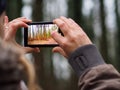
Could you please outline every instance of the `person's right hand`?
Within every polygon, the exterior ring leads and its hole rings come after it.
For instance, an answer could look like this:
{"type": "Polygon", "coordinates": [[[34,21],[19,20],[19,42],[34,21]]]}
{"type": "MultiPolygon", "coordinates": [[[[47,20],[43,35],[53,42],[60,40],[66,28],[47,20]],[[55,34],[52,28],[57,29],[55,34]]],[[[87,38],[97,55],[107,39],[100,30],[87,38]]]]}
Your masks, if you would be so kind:
{"type": "Polygon", "coordinates": [[[54,31],[53,31],[51,35],[52,35],[52,36],[60,46],[61,47],[55,47],[53,50],[53,52],[58,52],[64,56],[67,57],[74,51],[79,47],[90,44],[92,44],[91,40],[89,38],[79,25],[71,19],[63,17],[59,17],[61,18],[58,18],[53,21],[60,29],[64,35],[65,36],[63,36],[58,33],[54,31]]]}
{"type": "Polygon", "coordinates": [[[17,18],[9,22],[8,18],[9,17],[5,16],[4,25],[5,29],[4,27],[5,32],[4,30],[4,36],[3,41],[8,42],[8,44],[12,44],[13,45],[17,48],[19,49],[24,53],[35,52],[39,52],[40,51],[39,48],[35,48],[25,47],[18,44],[15,39],[16,33],[19,28],[23,27],[27,27],[29,26],[25,23],[31,22],[31,20],[27,19],[24,17],[17,18]]]}

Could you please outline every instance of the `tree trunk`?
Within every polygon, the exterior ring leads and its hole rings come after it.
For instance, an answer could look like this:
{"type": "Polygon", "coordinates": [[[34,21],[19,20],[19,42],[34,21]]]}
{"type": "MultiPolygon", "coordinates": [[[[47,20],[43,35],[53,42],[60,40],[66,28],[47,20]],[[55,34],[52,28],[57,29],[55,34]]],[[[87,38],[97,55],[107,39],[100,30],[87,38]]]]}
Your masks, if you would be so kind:
{"type": "MultiPolygon", "coordinates": [[[[44,61],[44,56],[43,58],[44,54],[43,56],[43,51],[44,50],[40,49],[41,50],[40,54],[38,53],[33,53],[34,58],[35,60],[35,64],[34,62],[36,70],[36,74],[38,79],[37,79],[41,86],[42,85],[43,87],[44,79],[44,69],[43,65],[44,61]]],[[[34,0],[33,3],[33,8],[32,17],[33,21],[41,21],[42,19],[42,6],[43,0],[34,0]],[[39,12],[39,13],[38,14],[38,12],[39,12]]]]}
{"type": "MultiPolygon", "coordinates": [[[[22,0],[7,0],[7,8],[6,13],[8,16],[10,21],[21,16],[21,11],[22,7],[23,3],[22,5],[22,0]]],[[[23,42],[22,41],[21,36],[22,38],[22,32],[23,31],[19,30],[18,29],[16,37],[16,41],[19,43],[23,42]]]]}
{"type": "Polygon", "coordinates": [[[99,0],[100,4],[100,14],[101,26],[102,32],[101,33],[100,46],[100,50],[102,54],[103,57],[107,63],[109,63],[109,59],[108,56],[109,58],[108,53],[108,47],[107,34],[107,30],[105,22],[105,17],[106,19],[105,15],[105,11],[104,0],[99,0]]]}
{"type": "Polygon", "coordinates": [[[43,0],[34,0],[33,3],[33,13],[32,11],[33,15],[32,13],[33,21],[39,21],[43,20],[43,11],[42,13],[43,7],[43,0]]]}
{"type": "Polygon", "coordinates": [[[68,5],[69,3],[69,10],[68,15],[76,21],[76,23],[81,24],[82,22],[82,2],[84,1],[80,0],[69,0],[68,5]]]}
{"type": "Polygon", "coordinates": [[[116,57],[117,63],[116,61],[117,65],[117,68],[120,72],[120,66],[119,68],[120,64],[120,57],[119,59],[120,55],[120,17],[118,7],[119,9],[118,4],[118,2],[120,1],[116,0],[115,1],[115,8],[116,20],[117,26],[117,30],[116,35],[117,33],[116,38],[115,44],[116,48],[116,57]]]}
{"type": "MultiPolygon", "coordinates": [[[[55,85],[54,78],[55,78],[53,74],[53,69],[52,58],[51,60],[52,56],[51,53],[51,49],[47,48],[42,48],[41,46],[40,50],[40,54],[33,54],[35,59],[35,64],[37,75],[39,81],[38,81],[44,90],[56,90],[55,87],[56,87],[55,85]],[[46,64],[45,62],[50,62],[46,64]]],[[[35,0],[33,5],[33,13],[32,18],[33,16],[33,21],[35,21],[39,22],[43,20],[43,11],[42,13],[43,7],[43,0],[35,0]]]]}

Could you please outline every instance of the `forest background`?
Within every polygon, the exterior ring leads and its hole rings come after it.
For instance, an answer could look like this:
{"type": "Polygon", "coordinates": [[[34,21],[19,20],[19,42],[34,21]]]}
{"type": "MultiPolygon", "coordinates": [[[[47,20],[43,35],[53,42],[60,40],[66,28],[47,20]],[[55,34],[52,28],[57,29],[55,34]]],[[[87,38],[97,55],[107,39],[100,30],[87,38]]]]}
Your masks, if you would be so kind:
{"type": "MultiPolygon", "coordinates": [[[[106,62],[109,64],[113,64],[118,71],[120,71],[120,20],[120,0],[8,0],[7,11],[6,11],[8,16],[10,20],[12,20],[18,17],[24,16],[29,19],[31,19],[34,21],[51,21],[55,18],[57,18],[61,16],[65,16],[74,19],[84,30],[91,39],[96,46],[97,46],[106,62]]],[[[34,53],[26,55],[29,59],[33,61],[33,63],[35,66],[37,74],[38,79],[37,79],[41,87],[45,90],[78,90],[77,84],[78,80],[78,78],[74,72],[66,59],[62,56],[56,53],[52,53],[52,48],[48,47],[44,48],[40,48],[42,52],[38,53],[34,53]]],[[[18,43],[23,44],[23,29],[21,29],[17,31],[16,39],[18,43]]]]}

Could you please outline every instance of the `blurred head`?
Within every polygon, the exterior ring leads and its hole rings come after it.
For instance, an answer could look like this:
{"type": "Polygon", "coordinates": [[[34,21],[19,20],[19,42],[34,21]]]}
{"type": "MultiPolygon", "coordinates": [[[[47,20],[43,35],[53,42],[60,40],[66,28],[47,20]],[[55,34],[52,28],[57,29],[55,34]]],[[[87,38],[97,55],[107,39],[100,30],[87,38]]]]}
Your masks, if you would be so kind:
{"type": "Polygon", "coordinates": [[[19,90],[21,78],[22,78],[21,73],[22,75],[22,68],[19,67],[21,67],[19,63],[18,57],[19,55],[11,50],[4,47],[0,45],[0,90],[19,90]]]}
{"type": "Polygon", "coordinates": [[[20,51],[20,50],[15,47],[11,46],[13,45],[9,45],[6,43],[3,44],[7,44],[7,46],[2,44],[0,44],[0,90],[22,90],[20,89],[21,85],[20,82],[22,81],[20,80],[25,80],[28,87],[28,90],[41,90],[36,83],[36,79],[34,66],[33,65],[30,61],[25,58],[23,53],[21,52],[20,51]]]}
{"type": "Polygon", "coordinates": [[[0,0],[0,37],[3,37],[3,30],[4,20],[5,12],[6,4],[6,0],[0,0]]]}

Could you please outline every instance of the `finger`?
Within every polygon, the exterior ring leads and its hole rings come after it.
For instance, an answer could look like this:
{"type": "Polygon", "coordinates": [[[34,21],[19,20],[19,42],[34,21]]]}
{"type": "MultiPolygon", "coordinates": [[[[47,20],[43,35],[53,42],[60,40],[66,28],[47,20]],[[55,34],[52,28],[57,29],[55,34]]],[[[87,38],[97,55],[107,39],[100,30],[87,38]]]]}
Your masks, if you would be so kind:
{"type": "Polygon", "coordinates": [[[80,27],[73,19],[69,18],[70,25],[68,26],[73,27],[80,28],[80,27]]]}
{"type": "Polygon", "coordinates": [[[10,23],[14,23],[19,22],[21,21],[25,23],[29,23],[33,21],[24,17],[20,17],[22,18],[18,18],[11,21],[10,23]]]}
{"type": "Polygon", "coordinates": [[[24,53],[29,53],[33,52],[38,53],[40,52],[40,49],[36,47],[36,48],[24,47],[23,46],[24,53]]]}
{"type": "Polygon", "coordinates": [[[13,28],[17,29],[23,27],[28,27],[27,23],[20,21],[17,22],[13,24],[13,28]]]}
{"type": "Polygon", "coordinates": [[[20,18],[26,19],[26,17],[19,17],[18,20],[19,18],[22,19],[20,18]]]}
{"type": "Polygon", "coordinates": [[[52,31],[51,34],[52,38],[60,45],[61,45],[64,39],[63,35],[62,37],[61,34],[60,34],[56,31],[52,31]]]}
{"type": "Polygon", "coordinates": [[[8,16],[5,16],[4,19],[4,30],[8,30],[9,27],[8,26],[9,21],[8,16]]]}
{"type": "Polygon", "coordinates": [[[36,47],[35,49],[34,47],[34,52],[38,52],[36,53],[40,52],[40,49],[36,47]]]}
{"type": "Polygon", "coordinates": [[[61,16],[60,19],[64,21],[69,27],[70,25],[69,19],[63,16],[61,16]]]}
{"type": "Polygon", "coordinates": [[[5,39],[8,40],[11,38],[15,38],[16,33],[19,28],[23,27],[27,27],[29,26],[25,23],[21,22],[15,22],[17,23],[13,23],[9,24],[9,26],[8,31],[7,29],[5,33],[7,33],[5,35],[5,39]]]}
{"type": "Polygon", "coordinates": [[[23,18],[18,18],[18,20],[28,23],[26,22],[32,22],[32,20],[22,17],[23,18]]]}
{"type": "Polygon", "coordinates": [[[7,25],[9,21],[9,20],[8,16],[5,16],[4,19],[4,25],[7,25]]]}
{"type": "Polygon", "coordinates": [[[52,52],[59,53],[65,57],[68,58],[68,56],[67,55],[61,47],[54,47],[52,51],[52,52]]]}
{"type": "Polygon", "coordinates": [[[18,18],[8,23],[8,27],[11,29],[15,30],[22,27],[28,27],[27,22],[30,22],[32,20],[25,19],[23,16],[22,18],[18,18]]]}
{"type": "Polygon", "coordinates": [[[69,19],[65,17],[61,16],[60,19],[62,19],[65,23],[66,21],[66,23],[69,27],[69,31],[72,30],[76,30],[74,29],[78,30],[80,27],[75,21],[69,18],[69,19]]]}
{"type": "Polygon", "coordinates": [[[27,54],[26,53],[36,52],[36,53],[40,52],[40,49],[37,47],[34,48],[21,46],[20,44],[19,44],[14,40],[11,41],[6,43],[9,43],[20,50],[20,52],[27,54]]]}
{"type": "Polygon", "coordinates": [[[9,30],[12,29],[12,30],[16,30],[22,27],[27,27],[29,26],[25,23],[21,21],[15,21],[17,22],[13,22],[9,23],[9,30]]]}
{"type": "Polygon", "coordinates": [[[12,20],[21,19],[27,19],[27,18],[23,16],[24,17],[19,17],[12,20]]]}
{"type": "Polygon", "coordinates": [[[67,25],[64,21],[58,18],[58,19],[53,20],[53,23],[57,24],[58,28],[59,27],[65,37],[68,33],[69,27],[67,25]]]}

